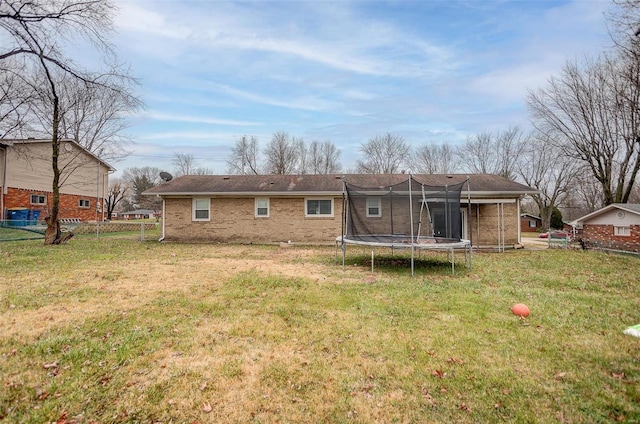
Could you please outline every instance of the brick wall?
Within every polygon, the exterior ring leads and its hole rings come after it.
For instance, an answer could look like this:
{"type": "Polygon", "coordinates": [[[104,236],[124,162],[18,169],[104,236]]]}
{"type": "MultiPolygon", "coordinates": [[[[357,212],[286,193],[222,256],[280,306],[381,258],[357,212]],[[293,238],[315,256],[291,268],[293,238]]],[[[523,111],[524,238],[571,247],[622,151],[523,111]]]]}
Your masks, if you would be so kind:
{"type": "Polygon", "coordinates": [[[192,222],[192,199],[167,199],[165,205],[165,239],[169,241],[203,241],[253,243],[283,242],[288,241],[300,243],[330,242],[340,235],[341,227],[342,201],[341,197],[334,198],[334,217],[305,218],[305,198],[280,198],[270,197],[269,218],[254,217],[254,198],[211,198],[210,221],[192,222]]]}
{"type": "MultiPolygon", "coordinates": [[[[471,205],[472,219],[473,245],[481,247],[495,247],[499,245],[498,237],[500,217],[498,204],[487,204],[471,205]]],[[[512,247],[518,243],[518,227],[520,223],[520,219],[516,203],[504,203],[501,210],[503,218],[502,229],[504,236],[503,242],[505,247],[512,247]]]]}
{"type": "MultiPolygon", "coordinates": [[[[7,188],[7,193],[4,197],[4,205],[5,209],[16,208],[23,208],[41,211],[40,218],[41,220],[48,215],[52,199],[52,193],[44,191],[36,191],[24,189],[7,188]],[[44,195],[46,198],[46,204],[42,205],[32,205],[29,197],[33,194],[44,195]]],[[[60,194],[60,209],[59,218],[78,218],[83,221],[92,220],[96,220],[96,198],[69,194],[60,194]],[[79,205],[79,199],[89,200],[89,208],[81,208],[79,205]]],[[[97,213],[98,220],[102,220],[102,213],[97,213]]]]}
{"type": "Polygon", "coordinates": [[[596,247],[610,249],[634,252],[640,251],[640,225],[630,225],[630,236],[614,236],[614,225],[606,225],[584,224],[582,235],[583,240],[596,247]]]}
{"type": "Polygon", "coordinates": [[[541,223],[540,221],[530,217],[521,217],[520,220],[521,231],[524,232],[537,232],[540,227],[541,227],[541,223]],[[536,227],[529,227],[530,221],[535,221],[536,225],[536,227]]]}
{"type": "MultiPolygon", "coordinates": [[[[180,241],[262,243],[290,241],[300,243],[332,242],[341,232],[342,198],[334,197],[334,216],[330,218],[313,218],[305,217],[305,198],[280,198],[270,197],[269,218],[258,218],[254,216],[254,198],[211,198],[211,221],[192,222],[192,198],[170,198],[165,200],[165,239],[169,241],[180,241]]],[[[475,246],[492,247],[498,245],[498,207],[494,204],[472,205],[472,216],[473,242],[475,246]],[[480,225],[475,221],[479,210],[480,225]]],[[[516,203],[504,204],[504,245],[508,247],[517,244],[519,218],[516,203]]]]}

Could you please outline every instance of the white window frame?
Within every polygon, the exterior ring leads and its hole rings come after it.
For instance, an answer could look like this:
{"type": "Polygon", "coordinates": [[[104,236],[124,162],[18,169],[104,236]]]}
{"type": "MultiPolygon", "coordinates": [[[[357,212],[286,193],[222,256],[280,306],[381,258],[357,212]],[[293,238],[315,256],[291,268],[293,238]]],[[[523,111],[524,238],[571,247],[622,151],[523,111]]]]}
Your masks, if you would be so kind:
{"type": "Polygon", "coordinates": [[[256,197],[255,200],[254,214],[256,218],[269,218],[270,214],[270,198],[266,197],[256,197]],[[263,209],[266,208],[266,214],[259,214],[259,209],[263,209]],[[259,206],[260,201],[266,201],[266,207],[264,206],[259,206]]]}
{"type": "Polygon", "coordinates": [[[305,198],[304,207],[305,217],[310,218],[329,218],[334,217],[334,199],[327,197],[314,197],[312,198],[305,198]],[[308,201],[329,201],[331,206],[331,210],[330,214],[320,214],[322,213],[314,214],[308,214],[309,208],[308,201]]]}
{"type": "Polygon", "coordinates": [[[79,199],[78,204],[78,206],[79,208],[88,209],[91,207],[90,204],[91,203],[89,199],[79,199]]]}
{"type": "Polygon", "coordinates": [[[382,217],[381,201],[381,197],[367,197],[366,200],[366,216],[369,217],[382,217]],[[375,214],[371,214],[370,212],[371,207],[372,208],[372,202],[376,202],[376,206],[373,206],[377,208],[379,213],[375,214]]]}
{"type": "Polygon", "coordinates": [[[630,232],[630,226],[614,226],[614,236],[622,236],[627,237],[631,235],[630,232]]]}
{"type": "Polygon", "coordinates": [[[35,205],[45,205],[46,203],[46,195],[42,194],[31,194],[30,197],[30,204],[35,205]],[[34,203],[34,197],[38,199],[34,203]],[[42,199],[42,201],[39,200],[42,199]]]}
{"type": "Polygon", "coordinates": [[[203,198],[199,197],[197,198],[193,198],[192,203],[192,221],[196,221],[203,222],[210,221],[211,215],[211,198],[203,198]],[[200,217],[199,219],[197,216],[197,211],[203,211],[206,210],[207,212],[207,217],[205,218],[200,217]],[[198,206],[198,202],[206,202],[206,209],[201,209],[197,209],[198,206]]]}
{"type": "Polygon", "coordinates": [[[529,220],[529,224],[528,227],[531,228],[537,228],[537,221],[535,220],[529,220]]]}

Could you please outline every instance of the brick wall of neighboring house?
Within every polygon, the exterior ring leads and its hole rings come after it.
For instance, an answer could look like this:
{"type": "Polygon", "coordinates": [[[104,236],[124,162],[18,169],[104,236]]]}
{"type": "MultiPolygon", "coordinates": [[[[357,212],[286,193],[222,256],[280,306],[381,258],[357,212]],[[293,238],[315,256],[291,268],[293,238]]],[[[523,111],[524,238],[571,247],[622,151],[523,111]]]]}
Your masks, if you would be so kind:
{"type": "MultiPolygon", "coordinates": [[[[17,208],[24,208],[34,210],[40,210],[40,220],[43,220],[48,214],[52,199],[52,192],[28,190],[24,189],[8,188],[4,200],[6,209],[17,208]],[[31,194],[46,195],[46,204],[42,205],[37,205],[31,204],[30,198],[31,194]]],[[[59,218],[78,218],[83,221],[92,220],[96,220],[96,197],[91,197],[67,194],[60,194],[60,209],[59,218]],[[88,208],[78,206],[81,199],[90,201],[88,208]]],[[[98,213],[98,219],[102,220],[102,214],[98,213]]]]}
{"type": "MultiPolygon", "coordinates": [[[[192,221],[192,198],[168,198],[165,202],[165,212],[166,216],[165,237],[166,241],[179,241],[261,243],[290,241],[300,243],[331,243],[341,232],[342,198],[334,197],[334,217],[313,218],[305,217],[305,198],[282,198],[270,197],[270,209],[268,218],[256,217],[254,212],[255,202],[254,198],[211,198],[211,221],[196,222],[192,221]]],[[[473,246],[493,247],[498,245],[498,206],[493,204],[472,205],[473,235],[473,246]],[[480,219],[479,226],[475,218],[479,212],[480,219]]],[[[511,247],[518,243],[518,233],[519,217],[516,203],[508,203],[503,206],[504,228],[504,247],[511,247]]]]}
{"type": "Polygon", "coordinates": [[[582,238],[587,242],[595,247],[633,252],[640,252],[640,225],[630,225],[630,236],[614,236],[614,225],[598,225],[585,223],[583,227],[582,238]]]}
{"type": "Polygon", "coordinates": [[[522,233],[523,232],[536,232],[541,226],[541,221],[531,217],[526,216],[520,218],[520,224],[522,233]],[[536,226],[531,228],[530,223],[531,221],[535,222],[536,226]]]}

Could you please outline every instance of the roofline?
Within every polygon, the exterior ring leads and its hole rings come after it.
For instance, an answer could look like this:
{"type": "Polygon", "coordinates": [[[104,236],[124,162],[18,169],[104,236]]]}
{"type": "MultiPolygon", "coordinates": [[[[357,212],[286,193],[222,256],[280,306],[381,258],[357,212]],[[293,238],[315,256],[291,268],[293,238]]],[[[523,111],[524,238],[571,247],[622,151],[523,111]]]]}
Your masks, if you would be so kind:
{"type": "MultiPolygon", "coordinates": [[[[338,191],[263,191],[241,192],[226,191],[224,192],[168,192],[158,193],[145,191],[141,195],[151,196],[156,195],[162,197],[187,196],[213,196],[230,197],[235,196],[252,197],[281,196],[295,197],[302,196],[341,196],[344,192],[342,190],[338,191]]],[[[475,198],[485,198],[506,197],[510,198],[523,196],[530,193],[522,191],[513,191],[509,192],[503,191],[471,191],[470,195],[475,198]]],[[[461,198],[465,197],[470,194],[465,191],[461,191],[461,198]]]]}
{"type": "MultiPolygon", "coordinates": [[[[87,149],[78,143],[76,140],[68,138],[63,138],[58,140],[60,143],[65,142],[70,142],[83,151],[107,167],[111,171],[116,171],[116,169],[107,162],[100,158],[92,152],[87,149]]],[[[16,144],[48,143],[51,143],[51,139],[42,139],[29,138],[25,139],[10,139],[0,140],[0,143],[3,143],[7,146],[13,146],[16,144]]]]}
{"type": "Polygon", "coordinates": [[[586,220],[602,214],[616,208],[638,215],[640,215],[638,211],[624,207],[625,204],[618,203],[614,203],[606,206],[600,209],[590,213],[582,217],[570,222],[571,225],[575,225],[583,223],[586,220]]]}

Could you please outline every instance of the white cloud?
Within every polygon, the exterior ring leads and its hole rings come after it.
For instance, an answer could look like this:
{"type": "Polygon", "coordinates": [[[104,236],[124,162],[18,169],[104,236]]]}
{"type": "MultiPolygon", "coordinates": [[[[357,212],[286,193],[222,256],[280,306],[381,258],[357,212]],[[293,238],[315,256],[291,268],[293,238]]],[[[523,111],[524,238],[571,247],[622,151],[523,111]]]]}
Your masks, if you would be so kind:
{"type": "Polygon", "coordinates": [[[259,126],[264,124],[258,122],[244,121],[231,120],[215,118],[210,118],[199,116],[180,115],[157,111],[142,112],[142,116],[150,119],[162,121],[175,122],[181,122],[196,123],[216,125],[237,126],[259,126]]]}

